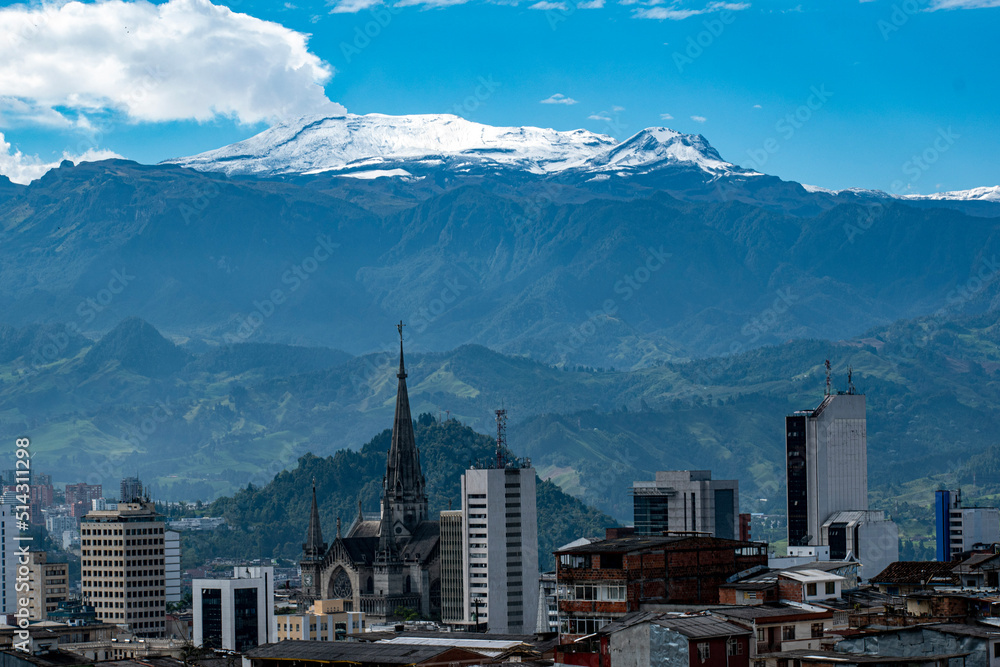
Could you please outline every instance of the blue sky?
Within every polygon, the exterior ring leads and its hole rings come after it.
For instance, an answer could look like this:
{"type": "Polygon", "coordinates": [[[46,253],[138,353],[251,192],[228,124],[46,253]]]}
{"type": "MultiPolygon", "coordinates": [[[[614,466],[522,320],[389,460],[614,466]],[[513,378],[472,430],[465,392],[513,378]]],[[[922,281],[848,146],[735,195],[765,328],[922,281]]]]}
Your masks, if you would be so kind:
{"type": "Polygon", "coordinates": [[[0,173],[36,174],[64,156],[116,154],[147,163],[211,149],[254,135],[276,118],[343,108],[352,113],[456,113],[479,123],[593,130],[623,139],[645,127],[659,125],[705,136],[727,160],[788,179],[831,188],[862,187],[924,193],[1000,184],[997,64],[1000,60],[1000,0],[831,1],[812,5],[778,1],[718,2],[657,0],[521,1],[401,0],[389,5],[368,0],[268,3],[245,0],[226,3],[238,16],[202,0],[150,4],[116,1],[103,3],[27,5],[0,2],[0,29],[16,38],[0,47],[0,173]],[[913,157],[934,157],[914,170],[913,157]]]}

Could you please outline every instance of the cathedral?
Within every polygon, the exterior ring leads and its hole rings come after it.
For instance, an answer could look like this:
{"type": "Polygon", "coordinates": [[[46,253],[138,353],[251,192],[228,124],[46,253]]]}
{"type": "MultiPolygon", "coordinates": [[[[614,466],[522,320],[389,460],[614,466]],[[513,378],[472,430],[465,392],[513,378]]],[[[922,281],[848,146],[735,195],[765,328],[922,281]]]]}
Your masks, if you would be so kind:
{"type": "Polygon", "coordinates": [[[354,611],[364,611],[371,623],[399,620],[398,611],[404,608],[417,611],[425,618],[440,617],[440,581],[439,522],[428,518],[428,504],[407,394],[402,338],[402,324],[400,324],[400,349],[397,396],[391,443],[382,487],[379,520],[365,520],[359,503],[358,517],[343,535],[338,517],[336,538],[329,547],[323,540],[314,488],[309,526],[301,563],[303,596],[308,599],[351,599],[354,611]]]}

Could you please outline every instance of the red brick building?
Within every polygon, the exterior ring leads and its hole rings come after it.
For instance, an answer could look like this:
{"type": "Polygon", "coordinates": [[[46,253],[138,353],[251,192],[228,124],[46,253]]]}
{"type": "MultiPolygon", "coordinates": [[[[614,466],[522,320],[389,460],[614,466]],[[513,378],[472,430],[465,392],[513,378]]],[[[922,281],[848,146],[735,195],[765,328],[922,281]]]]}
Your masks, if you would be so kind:
{"type": "Polygon", "coordinates": [[[716,604],[720,603],[719,588],[733,575],[756,566],[767,566],[767,544],[691,535],[662,536],[629,536],[601,541],[556,552],[558,588],[566,593],[558,602],[563,626],[560,630],[564,643],[592,633],[630,612],[639,611],[643,603],[670,604],[716,604]]]}
{"type": "Polygon", "coordinates": [[[82,483],[76,484],[66,484],[65,491],[66,504],[73,506],[82,500],[88,511],[91,509],[91,500],[102,498],[102,485],[99,484],[93,485],[82,483]]]}

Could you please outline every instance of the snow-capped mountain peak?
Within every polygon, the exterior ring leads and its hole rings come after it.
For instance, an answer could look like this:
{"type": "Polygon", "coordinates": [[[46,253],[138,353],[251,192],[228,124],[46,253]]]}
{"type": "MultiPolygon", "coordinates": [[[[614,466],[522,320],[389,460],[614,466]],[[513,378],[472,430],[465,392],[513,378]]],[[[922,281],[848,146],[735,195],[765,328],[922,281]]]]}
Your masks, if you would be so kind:
{"type": "Polygon", "coordinates": [[[1000,202],[1000,186],[989,186],[987,187],[979,187],[961,191],[953,191],[921,195],[917,194],[903,195],[901,198],[915,200],[944,200],[979,201],[1000,202]]]}
{"type": "Polygon", "coordinates": [[[707,172],[723,172],[735,170],[735,165],[724,161],[718,153],[702,135],[686,135],[664,127],[655,127],[642,130],[606,153],[591,160],[594,170],[628,167],[648,169],[669,164],[687,164],[696,166],[707,172]]]}
{"type": "Polygon", "coordinates": [[[691,166],[713,174],[739,169],[724,161],[701,135],[685,135],[666,128],[649,128],[620,143],[612,137],[583,130],[563,131],[533,127],[498,127],[477,123],[450,114],[393,116],[381,114],[349,115],[330,117],[308,117],[282,123],[239,143],[190,157],[173,159],[166,162],[206,171],[219,171],[232,175],[313,174],[323,172],[352,172],[369,169],[385,173],[407,173],[399,167],[417,162],[430,166],[447,162],[450,168],[460,169],[475,165],[513,168],[539,174],[573,170],[585,172],[635,172],[670,165],[691,166]]]}

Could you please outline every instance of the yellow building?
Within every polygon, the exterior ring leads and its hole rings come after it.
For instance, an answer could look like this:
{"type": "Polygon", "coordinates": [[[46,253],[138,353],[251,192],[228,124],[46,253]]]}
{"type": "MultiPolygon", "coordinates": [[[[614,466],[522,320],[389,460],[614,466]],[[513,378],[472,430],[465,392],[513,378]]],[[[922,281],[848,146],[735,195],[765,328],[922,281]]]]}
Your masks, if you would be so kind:
{"type": "Polygon", "coordinates": [[[119,503],[116,510],[93,510],[81,519],[81,573],[83,602],[94,607],[98,621],[126,626],[139,637],[166,637],[165,599],[164,522],[151,501],[119,503]]]}
{"type": "Polygon", "coordinates": [[[51,563],[47,561],[47,555],[45,551],[29,551],[28,599],[29,619],[38,621],[47,620],[49,612],[57,610],[60,602],[65,602],[68,598],[68,564],[64,562],[51,563]]]}
{"type": "Polygon", "coordinates": [[[277,641],[292,640],[308,640],[331,641],[342,639],[346,636],[363,633],[365,629],[365,616],[363,612],[352,611],[352,601],[343,599],[316,600],[308,612],[300,614],[277,615],[277,641]]]}

